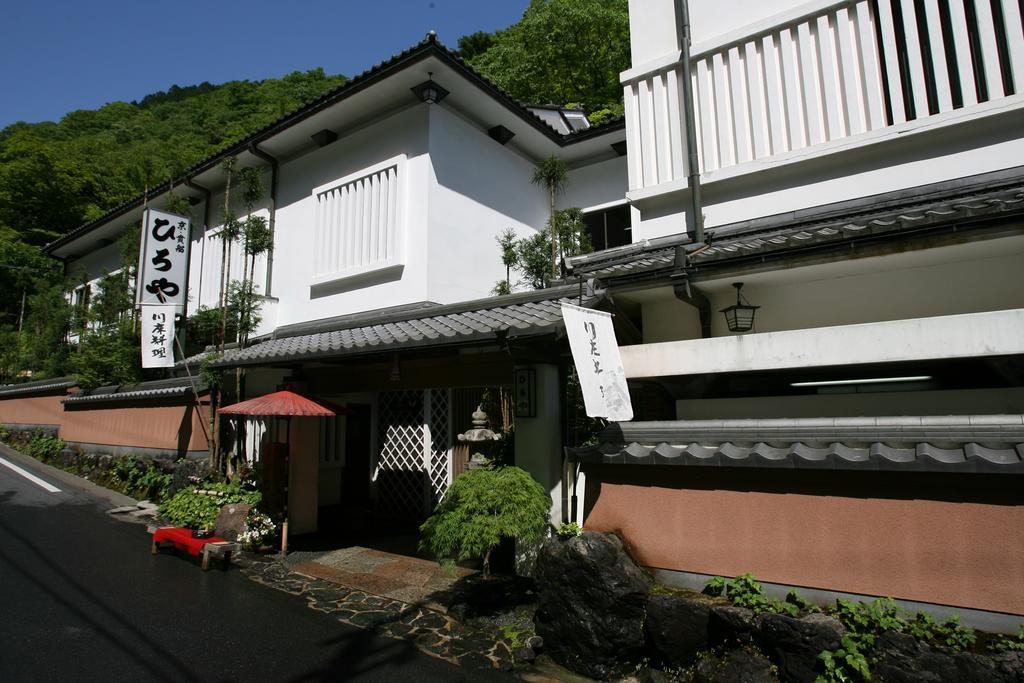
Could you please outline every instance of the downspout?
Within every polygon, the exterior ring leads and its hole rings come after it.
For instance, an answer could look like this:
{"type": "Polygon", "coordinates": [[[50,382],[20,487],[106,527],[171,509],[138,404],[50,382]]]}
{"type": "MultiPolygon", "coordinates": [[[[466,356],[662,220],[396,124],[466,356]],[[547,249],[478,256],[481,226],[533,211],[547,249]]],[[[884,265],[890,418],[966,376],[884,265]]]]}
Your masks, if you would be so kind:
{"type": "MultiPolygon", "coordinates": [[[[273,245],[275,234],[278,174],[279,166],[277,159],[260,149],[254,141],[249,146],[249,150],[253,155],[270,163],[271,173],[269,219],[269,228],[273,245]]],[[[273,247],[267,252],[266,273],[266,279],[264,293],[266,297],[272,297],[272,279],[273,273],[274,251],[273,247]]]]}
{"type": "MultiPolygon", "coordinates": [[[[680,46],[682,82],[687,151],[688,174],[688,184],[690,191],[693,220],[693,241],[699,243],[704,241],[704,224],[701,199],[700,175],[694,114],[696,104],[693,98],[690,56],[691,38],[688,5],[688,0],[675,0],[677,19],[677,38],[680,46]]],[[[677,268],[682,265],[677,262],[677,268]]]]}

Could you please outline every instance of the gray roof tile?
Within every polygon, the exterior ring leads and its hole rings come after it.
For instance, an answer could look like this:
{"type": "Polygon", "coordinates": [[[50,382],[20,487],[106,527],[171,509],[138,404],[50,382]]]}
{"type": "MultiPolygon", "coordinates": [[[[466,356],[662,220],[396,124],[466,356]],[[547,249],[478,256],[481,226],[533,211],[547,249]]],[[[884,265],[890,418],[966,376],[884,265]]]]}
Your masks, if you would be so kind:
{"type": "MultiPolygon", "coordinates": [[[[227,351],[223,357],[211,364],[218,367],[230,367],[343,356],[383,350],[461,343],[481,338],[492,340],[497,333],[513,330],[518,334],[541,334],[557,330],[562,325],[561,304],[579,302],[579,288],[575,284],[536,291],[399,313],[381,314],[378,320],[362,318],[338,322],[349,327],[263,341],[248,348],[227,351]]],[[[584,306],[596,305],[600,298],[586,294],[583,299],[584,306]]]]}
{"type": "Polygon", "coordinates": [[[0,386],[0,400],[10,398],[62,392],[77,385],[77,381],[70,377],[61,377],[0,386]]]}
{"type": "Polygon", "coordinates": [[[568,456],[577,461],[610,464],[645,464],[729,467],[991,473],[1024,474],[1024,429],[1015,415],[987,415],[985,421],[992,429],[982,442],[963,427],[971,424],[973,416],[943,416],[924,420],[934,425],[928,439],[906,440],[900,427],[923,421],[917,417],[859,418],[836,418],[830,427],[822,427],[822,419],[720,420],[621,423],[610,425],[602,435],[602,443],[597,446],[567,450],[568,456]],[[869,433],[862,432],[867,426],[875,430],[869,433]]]}
{"type": "MultiPolygon", "coordinates": [[[[193,393],[192,381],[187,377],[121,385],[110,385],[87,391],[80,391],[73,394],[64,400],[64,404],[73,406],[92,403],[102,403],[183,397],[193,393]]],[[[206,393],[207,386],[197,379],[196,388],[200,394],[206,393]]]]}

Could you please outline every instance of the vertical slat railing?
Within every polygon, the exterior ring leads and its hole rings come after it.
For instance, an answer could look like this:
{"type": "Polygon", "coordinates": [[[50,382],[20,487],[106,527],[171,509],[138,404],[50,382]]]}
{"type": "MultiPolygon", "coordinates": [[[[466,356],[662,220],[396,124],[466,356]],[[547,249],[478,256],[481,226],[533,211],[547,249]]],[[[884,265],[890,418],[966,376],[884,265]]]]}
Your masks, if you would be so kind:
{"type": "MultiPolygon", "coordinates": [[[[795,16],[789,22],[694,51],[691,70],[701,172],[708,172],[870,132],[1016,94],[1024,90],[1024,28],[1019,0],[851,0],[823,4],[819,12],[795,16]]],[[[650,187],[687,176],[679,66],[668,64],[625,83],[631,188],[650,187]]]]}

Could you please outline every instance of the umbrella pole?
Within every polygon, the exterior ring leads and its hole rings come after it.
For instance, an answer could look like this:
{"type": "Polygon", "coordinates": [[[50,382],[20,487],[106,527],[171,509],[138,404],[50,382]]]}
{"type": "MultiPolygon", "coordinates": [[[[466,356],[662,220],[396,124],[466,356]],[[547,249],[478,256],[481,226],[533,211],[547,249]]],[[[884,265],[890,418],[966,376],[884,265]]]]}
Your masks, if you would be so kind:
{"type": "Polygon", "coordinates": [[[284,461],[285,475],[284,508],[284,520],[282,526],[282,534],[281,553],[282,557],[286,556],[288,543],[289,523],[288,503],[290,486],[290,431],[291,417],[286,417],[285,454],[284,461]]]}

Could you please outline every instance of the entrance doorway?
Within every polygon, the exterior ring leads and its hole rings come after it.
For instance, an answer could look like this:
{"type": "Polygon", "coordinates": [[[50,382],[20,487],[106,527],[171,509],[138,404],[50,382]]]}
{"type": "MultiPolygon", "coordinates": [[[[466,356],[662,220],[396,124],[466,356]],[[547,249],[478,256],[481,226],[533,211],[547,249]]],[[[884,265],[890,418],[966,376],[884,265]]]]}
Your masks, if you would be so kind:
{"type": "Polygon", "coordinates": [[[347,417],[345,441],[345,465],[342,478],[342,507],[351,510],[368,510],[370,506],[370,485],[372,468],[371,439],[371,406],[363,404],[346,404],[350,412],[347,417]]]}

